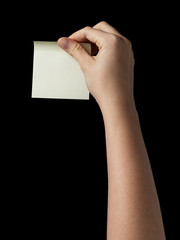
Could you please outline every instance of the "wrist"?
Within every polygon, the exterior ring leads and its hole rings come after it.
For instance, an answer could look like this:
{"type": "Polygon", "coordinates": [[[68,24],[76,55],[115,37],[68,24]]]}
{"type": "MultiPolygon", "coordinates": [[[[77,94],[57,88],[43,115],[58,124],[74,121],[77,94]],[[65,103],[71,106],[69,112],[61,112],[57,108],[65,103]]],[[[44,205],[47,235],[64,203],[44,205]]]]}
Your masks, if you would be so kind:
{"type": "Polygon", "coordinates": [[[138,113],[137,112],[135,105],[135,103],[124,103],[120,102],[104,107],[103,110],[101,109],[103,117],[106,135],[110,137],[117,138],[115,137],[120,135],[119,134],[125,135],[130,132],[134,132],[136,135],[139,130],[140,130],[138,113]]]}
{"type": "Polygon", "coordinates": [[[132,116],[136,116],[137,114],[137,112],[134,99],[133,97],[131,98],[124,98],[121,97],[117,98],[112,98],[109,100],[107,99],[103,101],[99,101],[98,103],[102,113],[104,120],[105,121],[117,116],[117,115],[122,117],[120,118],[126,118],[132,116]]]}

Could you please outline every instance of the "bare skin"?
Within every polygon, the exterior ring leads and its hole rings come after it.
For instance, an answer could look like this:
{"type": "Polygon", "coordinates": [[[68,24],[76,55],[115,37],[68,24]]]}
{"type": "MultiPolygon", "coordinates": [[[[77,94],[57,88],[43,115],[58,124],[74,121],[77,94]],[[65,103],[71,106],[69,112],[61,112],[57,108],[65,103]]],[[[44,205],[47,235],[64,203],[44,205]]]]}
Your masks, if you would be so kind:
{"type": "Polygon", "coordinates": [[[100,22],[92,28],[88,27],[82,29],[74,33],[68,38],[60,38],[57,44],[75,58],[78,62],[85,76],[87,87],[98,103],[102,113],[104,121],[106,138],[108,176],[108,208],[107,231],[107,240],[164,240],[165,236],[160,207],[155,185],[148,156],[142,135],[137,111],[135,105],[133,94],[134,68],[134,57],[130,41],[123,36],[114,28],[105,22],[100,22]],[[96,56],[90,56],[80,44],[80,42],[90,42],[99,50],[96,56]]]}

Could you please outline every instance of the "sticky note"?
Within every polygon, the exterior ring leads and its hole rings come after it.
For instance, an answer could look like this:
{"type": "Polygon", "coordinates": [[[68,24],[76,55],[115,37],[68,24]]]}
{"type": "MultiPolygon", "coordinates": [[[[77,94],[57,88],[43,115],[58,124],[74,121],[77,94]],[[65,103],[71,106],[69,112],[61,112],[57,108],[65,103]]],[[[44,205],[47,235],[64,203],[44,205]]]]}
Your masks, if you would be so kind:
{"type": "MultiPolygon", "coordinates": [[[[87,88],[85,80],[84,75],[80,67],[78,62],[70,55],[65,51],[58,46],[56,42],[34,41],[34,50],[33,71],[32,94],[32,98],[38,98],[73,99],[89,99],[89,92],[87,88]]],[[[83,43],[82,45],[89,54],[91,50],[91,45],[87,43],[83,43]]]]}

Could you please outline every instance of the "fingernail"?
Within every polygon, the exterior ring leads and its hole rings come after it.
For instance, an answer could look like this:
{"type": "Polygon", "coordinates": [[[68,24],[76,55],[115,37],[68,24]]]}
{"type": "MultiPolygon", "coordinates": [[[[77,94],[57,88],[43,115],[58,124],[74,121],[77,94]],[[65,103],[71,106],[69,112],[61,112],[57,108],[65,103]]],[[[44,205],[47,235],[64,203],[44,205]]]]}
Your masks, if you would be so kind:
{"type": "Polygon", "coordinates": [[[69,44],[69,41],[65,38],[61,38],[58,42],[59,46],[63,49],[67,49],[69,44]]]}

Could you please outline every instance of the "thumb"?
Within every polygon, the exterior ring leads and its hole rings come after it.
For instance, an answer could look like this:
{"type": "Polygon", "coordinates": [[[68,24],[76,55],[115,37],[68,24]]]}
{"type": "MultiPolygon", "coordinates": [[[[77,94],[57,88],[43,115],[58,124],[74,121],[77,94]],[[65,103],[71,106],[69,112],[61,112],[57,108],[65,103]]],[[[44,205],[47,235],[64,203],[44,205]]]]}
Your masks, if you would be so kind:
{"type": "Polygon", "coordinates": [[[59,46],[67,52],[73,57],[77,60],[82,70],[84,70],[85,66],[87,67],[91,60],[92,60],[91,57],[83,47],[77,42],[69,38],[62,37],[64,38],[60,38],[57,43],[58,43],[59,46]]]}

